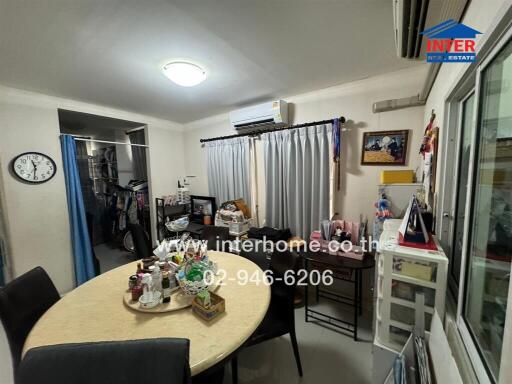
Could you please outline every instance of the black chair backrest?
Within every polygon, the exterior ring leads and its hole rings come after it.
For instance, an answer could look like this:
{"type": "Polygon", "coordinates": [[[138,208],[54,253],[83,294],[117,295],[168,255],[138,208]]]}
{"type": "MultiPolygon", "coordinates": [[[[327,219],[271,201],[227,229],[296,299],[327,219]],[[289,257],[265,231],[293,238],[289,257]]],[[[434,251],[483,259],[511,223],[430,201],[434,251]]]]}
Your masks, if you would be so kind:
{"type": "Polygon", "coordinates": [[[264,248],[264,241],[257,239],[244,239],[240,244],[240,256],[248,259],[252,261],[257,265],[264,271],[268,270],[270,266],[270,256],[268,252],[264,248]]]}
{"type": "MultiPolygon", "coordinates": [[[[229,227],[223,227],[206,225],[203,229],[201,239],[207,241],[207,250],[221,250],[223,241],[229,240],[229,227]]],[[[224,251],[228,251],[227,249],[224,251]]]]}
{"type": "Polygon", "coordinates": [[[295,253],[288,250],[282,251],[277,251],[277,250],[273,252],[271,259],[271,267],[274,273],[278,274],[282,276],[289,270],[297,271],[298,267],[299,256],[295,253]]]}
{"type": "Polygon", "coordinates": [[[163,338],[161,339],[152,339],[108,342],[65,344],[33,348],[26,353],[19,367],[17,374],[17,384],[47,384],[62,383],[85,384],[137,384],[149,382],[156,384],[190,384],[189,352],[189,339],[177,339],[163,338]]]}
{"type": "Polygon", "coordinates": [[[128,228],[131,232],[135,250],[136,258],[141,259],[146,258],[153,255],[153,250],[151,246],[149,238],[144,229],[140,224],[129,224],[128,228]]]}
{"type": "Polygon", "coordinates": [[[295,253],[287,250],[285,251],[274,251],[271,258],[270,267],[274,276],[274,281],[271,287],[271,291],[272,295],[271,300],[275,302],[277,301],[281,303],[281,308],[285,313],[293,327],[294,321],[294,306],[295,290],[297,281],[300,277],[297,272],[299,265],[299,256],[295,253]],[[285,273],[289,270],[293,271],[294,280],[293,280],[294,284],[290,284],[285,281],[285,273]]]}
{"type": "Polygon", "coordinates": [[[42,267],[37,267],[13,280],[4,287],[0,288],[0,316],[6,333],[12,357],[14,372],[16,370],[20,360],[22,351],[26,338],[34,325],[45,312],[56,302],[61,298],[49,276],[42,267]]]}

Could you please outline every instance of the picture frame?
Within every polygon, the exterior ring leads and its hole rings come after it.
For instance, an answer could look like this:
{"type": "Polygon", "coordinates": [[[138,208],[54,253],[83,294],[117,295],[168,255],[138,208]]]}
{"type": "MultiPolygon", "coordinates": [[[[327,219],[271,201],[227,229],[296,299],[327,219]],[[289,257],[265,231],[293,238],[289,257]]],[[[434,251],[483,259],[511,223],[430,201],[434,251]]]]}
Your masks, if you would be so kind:
{"type": "Polygon", "coordinates": [[[201,196],[191,195],[190,198],[191,221],[193,222],[202,224],[205,213],[212,217],[212,221],[214,219],[217,207],[216,206],[216,201],[215,197],[207,196],[201,196]]]}
{"type": "Polygon", "coordinates": [[[361,154],[361,165],[386,165],[390,166],[397,165],[406,165],[406,159],[407,155],[409,130],[396,130],[392,131],[384,131],[364,132],[361,154]]]}

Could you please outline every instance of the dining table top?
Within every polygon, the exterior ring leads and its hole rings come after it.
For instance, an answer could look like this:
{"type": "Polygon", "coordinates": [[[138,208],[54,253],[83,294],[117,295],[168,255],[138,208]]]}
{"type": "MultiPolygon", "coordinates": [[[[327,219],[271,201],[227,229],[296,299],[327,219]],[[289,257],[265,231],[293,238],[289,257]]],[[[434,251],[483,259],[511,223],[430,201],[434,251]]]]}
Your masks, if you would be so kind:
{"type": "Polygon", "coordinates": [[[190,340],[190,353],[189,360],[192,375],[196,375],[222,361],[240,348],[260,324],[266,313],[270,302],[270,287],[264,283],[263,271],[250,260],[225,252],[209,251],[208,255],[217,265],[222,280],[216,293],[225,299],[225,312],[208,322],[200,318],[188,308],[166,313],[146,313],[133,310],[123,303],[123,299],[128,287],[128,277],[136,272],[136,261],[107,272],[81,285],[65,295],[43,315],[32,329],[25,342],[23,353],[34,347],[72,343],[161,338],[186,338],[190,340]],[[260,275],[260,279],[245,279],[255,274],[260,275]]]}

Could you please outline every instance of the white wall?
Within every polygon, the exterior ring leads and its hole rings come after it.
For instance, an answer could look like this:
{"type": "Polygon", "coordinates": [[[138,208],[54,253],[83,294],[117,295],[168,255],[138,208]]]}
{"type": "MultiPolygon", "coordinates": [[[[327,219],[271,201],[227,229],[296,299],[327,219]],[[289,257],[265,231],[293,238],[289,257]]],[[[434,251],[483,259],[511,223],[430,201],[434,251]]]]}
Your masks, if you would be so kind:
{"type": "Polygon", "coordinates": [[[149,176],[153,184],[150,188],[150,197],[154,216],[154,198],[174,191],[177,179],[183,175],[183,153],[181,125],[164,120],[86,103],[52,97],[0,86],[0,163],[3,169],[1,180],[5,193],[5,206],[6,214],[13,276],[17,276],[38,265],[44,266],[62,294],[74,288],[74,277],[67,206],[59,136],[59,123],[57,111],[59,108],[138,122],[147,124],[149,152],[149,176]],[[31,150],[46,153],[55,160],[58,170],[54,178],[48,182],[38,185],[30,185],[20,182],[6,171],[11,161],[17,154],[31,150]],[[50,222],[51,226],[43,225],[50,222]]]}
{"type": "Polygon", "coordinates": [[[9,232],[9,243],[11,251],[11,265],[13,276],[17,276],[39,265],[46,269],[60,291],[64,292],[72,289],[74,280],[68,217],[62,160],[59,139],[59,122],[56,108],[38,107],[11,103],[3,98],[0,102],[0,128],[1,132],[0,149],[0,162],[3,169],[3,183],[5,194],[7,225],[9,232]],[[56,162],[57,172],[51,180],[43,184],[33,185],[18,181],[7,168],[14,157],[18,154],[32,150],[42,152],[50,156],[56,162]],[[45,225],[52,222],[51,226],[45,225]]]}
{"type": "MultiPolygon", "coordinates": [[[[133,172],[132,156],[131,147],[128,145],[116,144],[116,155],[117,159],[118,181],[119,185],[123,186],[128,184],[130,180],[134,179],[133,172]]],[[[122,131],[116,131],[116,137],[115,141],[120,142],[129,143],[129,137],[122,131]]]]}
{"type": "MultiPolygon", "coordinates": [[[[429,119],[431,111],[435,109],[436,117],[436,123],[440,127],[439,144],[441,149],[443,146],[443,141],[447,135],[445,134],[447,127],[443,126],[447,121],[447,117],[445,114],[445,104],[449,93],[456,84],[461,74],[465,71],[469,64],[459,63],[445,63],[441,67],[428,98],[425,108],[425,120],[429,119]]],[[[476,47],[478,55],[478,41],[489,32],[488,30],[501,7],[510,2],[506,0],[472,0],[464,16],[462,22],[470,27],[475,29],[483,33],[483,35],[477,35],[477,45],[476,47]]],[[[440,184],[441,168],[444,164],[443,159],[443,154],[440,151],[437,164],[437,176],[436,185],[440,184]]]]}
{"type": "Polygon", "coordinates": [[[156,225],[156,217],[154,205],[155,198],[176,193],[178,179],[182,179],[185,175],[185,163],[194,159],[185,152],[183,133],[178,131],[170,130],[163,127],[158,127],[151,124],[146,132],[146,141],[151,149],[147,153],[147,157],[150,170],[149,179],[149,189],[152,207],[152,239],[157,240],[156,225]]]}
{"type": "MultiPolygon", "coordinates": [[[[299,123],[327,119],[344,115],[348,121],[346,125],[347,130],[342,133],[341,190],[335,192],[335,210],[348,219],[358,220],[360,213],[372,220],[374,211],[373,203],[377,197],[377,186],[379,182],[381,169],[416,169],[419,164],[418,151],[425,124],[423,107],[418,107],[376,114],[372,113],[372,103],[380,100],[418,95],[426,74],[426,65],[307,93],[283,98],[291,103],[290,110],[294,123],[299,123]],[[406,166],[391,167],[377,166],[361,166],[362,131],[399,130],[410,129],[409,147],[406,166]]],[[[198,139],[236,133],[230,125],[228,115],[224,114],[185,124],[185,152],[195,160],[186,162],[186,175],[195,175],[191,189],[194,194],[208,194],[205,149],[201,147],[198,139]]],[[[259,175],[263,175],[262,162],[257,161],[259,175]]],[[[264,202],[260,193],[260,215],[264,210],[264,202]]]]}

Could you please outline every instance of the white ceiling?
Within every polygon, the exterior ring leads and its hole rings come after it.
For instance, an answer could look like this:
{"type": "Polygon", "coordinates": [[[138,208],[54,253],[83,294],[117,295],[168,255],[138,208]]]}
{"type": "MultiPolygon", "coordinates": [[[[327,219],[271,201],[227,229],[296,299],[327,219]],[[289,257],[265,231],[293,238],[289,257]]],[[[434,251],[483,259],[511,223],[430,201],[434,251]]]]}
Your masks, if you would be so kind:
{"type": "Polygon", "coordinates": [[[386,0],[128,0],[0,0],[0,84],[111,106],[183,123],[257,102],[313,90],[407,67],[416,64],[396,58],[393,37],[392,1],[386,0]],[[208,79],[197,87],[183,88],[173,84],[160,73],[159,66],[171,58],[190,58],[205,66],[209,73],[208,79]]]}

